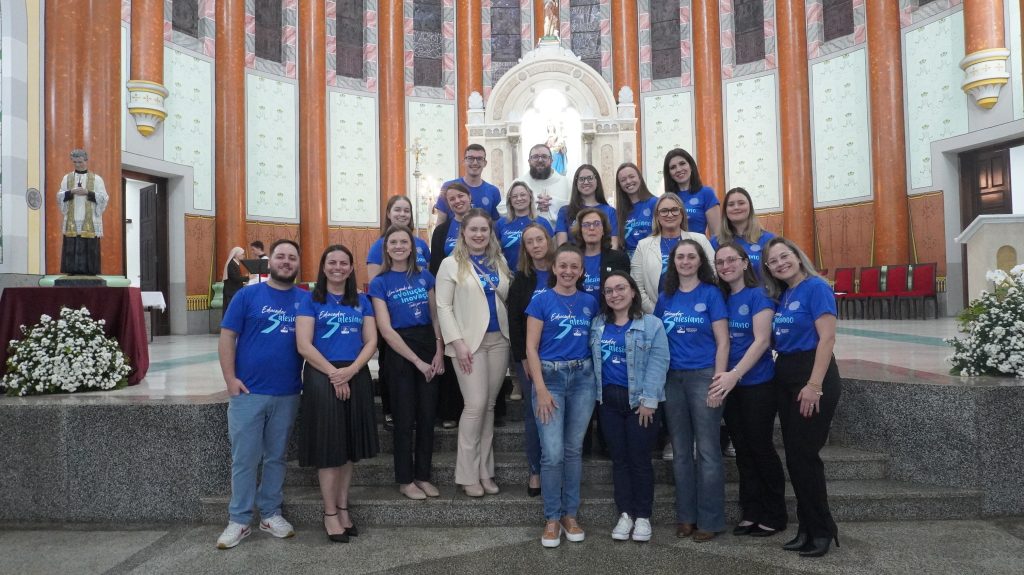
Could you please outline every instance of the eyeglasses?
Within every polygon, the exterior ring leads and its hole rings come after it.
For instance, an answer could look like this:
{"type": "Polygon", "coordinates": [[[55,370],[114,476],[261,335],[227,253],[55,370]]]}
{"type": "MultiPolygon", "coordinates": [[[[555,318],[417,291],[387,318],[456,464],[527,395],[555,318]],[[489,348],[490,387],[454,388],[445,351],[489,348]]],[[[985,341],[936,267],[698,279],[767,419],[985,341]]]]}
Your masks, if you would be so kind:
{"type": "Polygon", "coordinates": [[[602,290],[604,295],[609,296],[615,294],[624,294],[631,287],[627,284],[621,284],[616,286],[611,287],[607,287],[602,290]]]}
{"type": "Polygon", "coordinates": [[[486,157],[480,156],[465,156],[463,160],[467,163],[481,163],[486,162],[486,157]]]}
{"type": "Polygon", "coordinates": [[[599,220],[594,220],[592,221],[584,222],[580,223],[580,227],[586,229],[592,229],[603,228],[603,223],[599,220]]]}
{"type": "Polygon", "coordinates": [[[577,178],[577,182],[586,184],[587,183],[592,183],[596,181],[596,180],[595,176],[581,176],[577,178]]]}
{"type": "Polygon", "coordinates": [[[662,208],[658,210],[658,214],[662,216],[670,216],[679,215],[681,212],[681,208],[677,207],[673,207],[669,208],[662,208]]]}
{"type": "Polygon", "coordinates": [[[529,156],[529,160],[531,161],[535,161],[550,160],[551,156],[550,155],[542,154],[534,154],[529,156]]]}
{"type": "Polygon", "coordinates": [[[743,261],[743,258],[732,256],[734,257],[729,257],[721,259],[716,259],[714,263],[717,267],[721,267],[727,265],[731,265],[737,262],[743,261]]]}
{"type": "Polygon", "coordinates": [[[767,267],[775,267],[780,264],[795,258],[795,255],[792,251],[781,253],[777,258],[773,258],[766,261],[767,267]]]}

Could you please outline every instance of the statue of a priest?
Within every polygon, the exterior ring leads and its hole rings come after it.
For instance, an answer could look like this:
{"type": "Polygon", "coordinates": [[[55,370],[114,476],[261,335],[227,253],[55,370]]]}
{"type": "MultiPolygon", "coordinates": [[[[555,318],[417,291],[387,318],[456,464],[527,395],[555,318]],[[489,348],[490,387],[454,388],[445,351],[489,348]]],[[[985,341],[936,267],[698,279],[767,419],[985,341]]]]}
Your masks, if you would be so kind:
{"type": "Polygon", "coordinates": [[[61,273],[72,275],[97,275],[100,271],[100,254],[99,239],[103,234],[102,214],[108,204],[108,195],[101,177],[88,170],[88,153],[82,149],[74,149],[70,155],[75,170],[64,177],[57,195],[63,217],[63,240],[60,269],[61,273]]]}

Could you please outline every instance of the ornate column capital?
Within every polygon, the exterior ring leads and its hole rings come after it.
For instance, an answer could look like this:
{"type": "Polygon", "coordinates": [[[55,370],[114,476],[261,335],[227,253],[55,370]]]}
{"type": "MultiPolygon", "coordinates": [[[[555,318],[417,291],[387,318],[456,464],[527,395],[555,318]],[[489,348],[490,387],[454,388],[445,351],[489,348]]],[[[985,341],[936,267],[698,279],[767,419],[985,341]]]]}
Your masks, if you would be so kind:
{"type": "Polygon", "coordinates": [[[129,113],[134,117],[138,132],[146,137],[152,135],[167,116],[164,102],[169,93],[166,87],[159,83],[145,80],[128,80],[127,85],[128,94],[127,105],[129,113]]]}
{"type": "Polygon", "coordinates": [[[964,71],[965,77],[961,85],[962,90],[973,97],[977,105],[985,109],[990,109],[996,104],[1002,86],[1007,84],[1010,75],[1006,65],[1011,52],[1005,48],[991,48],[982,50],[969,54],[960,62],[960,66],[964,71]]]}

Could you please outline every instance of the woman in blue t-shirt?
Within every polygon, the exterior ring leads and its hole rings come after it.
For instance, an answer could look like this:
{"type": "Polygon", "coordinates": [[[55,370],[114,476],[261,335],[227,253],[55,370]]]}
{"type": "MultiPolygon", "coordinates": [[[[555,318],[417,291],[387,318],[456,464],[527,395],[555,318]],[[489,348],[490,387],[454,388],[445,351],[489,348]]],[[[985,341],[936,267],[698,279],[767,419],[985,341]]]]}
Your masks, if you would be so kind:
{"type": "Polygon", "coordinates": [[[687,212],[686,230],[715,238],[720,232],[721,216],[720,204],[712,187],[703,185],[697,165],[693,157],[680,147],[667,152],[663,166],[665,192],[677,193],[683,201],[687,212]]]}
{"type": "Polygon", "coordinates": [[[582,473],[582,444],[598,394],[589,345],[590,325],[597,311],[597,300],[580,289],[583,271],[583,254],[574,246],[567,244],[558,247],[548,284],[550,289],[535,296],[527,308],[526,354],[533,388],[535,412],[542,449],[541,480],[546,524],[541,540],[543,547],[558,547],[563,532],[571,542],[583,541],[585,534],[576,519],[580,498],[580,485],[582,473]]]}
{"type": "Polygon", "coordinates": [[[655,218],[655,205],[658,198],[653,195],[648,188],[638,168],[635,164],[627,162],[620,165],[616,172],[616,187],[615,196],[617,209],[618,227],[624,248],[628,256],[632,258],[639,241],[651,235],[655,218]]]}
{"type": "Polygon", "coordinates": [[[672,445],[676,455],[673,462],[675,480],[677,537],[693,536],[696,542],[712,540],[725,526],[723,462],[719,438],[724,396],[709,393],[714,373],[725,371],[729,353],[728,330],[728,314],[722,293],[716,285],[710,261],[700,243],[691,239],[681,239],[669,253],[669,268],[665,275],[663,291],[659,297],[653,314],[664,323],[671,353],[670,369],[665,388],[665,413],[672,445]],[[690,456],[695,446],[697,451],[696,461],[690,456]]]}
{"type": "Polygon", "coordinates": [[[777,392],[773,384],[774,366],[771,350],[771,324],[775,309],[774,302],[768,298],[753,272],[753,264],[739,242],[728,242],[717,250],[715,263],[720,287],[726,296],[729,313],[729,352],[728,371],[716,373],[710,390],[711,396],[727,397],[724,415],[736,452],[736,464],[739,472],[741,520],[733,531],[733,535],[770,536],[785,529],[788,519],[785,501],[785,480],[781,462],[773,442],[774,421],[777,411],[777,392]]]}
{"type": "Polygon", "coordinates": [[[650,541],[652,533],[651,524],[654,490],[654,478],[651,453],[659,431],[654,419],[659,403],[665,400],[664,385],[669,363],[668,343],[662,323],[654,316],[643,312],[638,288],[627,272],[616,270],[609,273],[602,283],[602,313],[593,321],[590,341],[595,377],[601,385],[599,414],[601,431],[606,440],[613,464],[614,497],[620,517],[611,534],[614,540],[650,541]]]}
{"type": "Polygon", "coordinates": [[[744,188],[738,187],[730,190],[726,193],[724,201],[726,218],[719,235],[712,239],[712,246],[717,249],[721,245],[731,242],[738,244],[746,253],[749,259],[749,267],[759,282],[761,280],[762,258],[765,246],[775,235],[762,229],[753,207],[751,196],[744,188]]]}
{"type": "Polygon", "coordinates": [[[796,537],[784,545],[784,550],[799,551],[802,556],[819,557],[827,553],[833,538],[838,546],[837,529],[828,505],[824,465],[820,457],[841,393],[841,380],[833,353],[836,332],[837,312],[834,294],[827,282],[818,274],[805,254],[791,241],[782,236],[769,240],[764,258],[764,281],[767,294],[779,303],[773,321],[774,346],[777,353],[775,383],[778,390],[779,415],[790,478],[797,496],[798,532],[796,537]]]}
{"type": "Polygon", "coordinates": [[[358,293],[351,250],[341,245],[332,245],[325,250],[320,261],[317,281],[311,294],[300,302],[296,322],[296,339],[298,350],[306,361],[303,373],[303,391],[300,405],[299,462],[302,467],[316,467],[324,509],[324,524],[329,540],[336,542],[347,542],[349,537],[359,534],[348,513],[349,490],[354,462],[375,456],[379,451],[379,447],[374,410],[372,383],[367,365],[376,350],[377,335],[372,304],[366,296],[358,293]]]}
{"type": "Polygon", "coordinates": [[[517,180],[511,185],[506,196],[507,216],[496,220],[496,233],[509,268],[514,271],[518,269],[519,255],[524,229],[532,223],[537,223],[543,226],[551,236],[554,232],[551,225],[546,218],[538,217],[536,213],[533,193],[530,187],[524,182],[517,180]]]}
{"type": "Polygon", "coordinates": [[[572,186],[569,203],[558,211],[555,230],[557,245],[575,241],[574,232],[577,226],[578,215],[582,209],[589,208],[598,209],[605,213],[610,225],[606,230],[611,239],[611,247],[615,248],[620,245],[619,240],[617,214],[615,209],[609,205],[606,199],[601,178],[596,168],[588,164],[582,164],[576,171],[572,181],[572,186]]]}
{"type": "Polygon", "coordinates": [[[604,212],[596,208],[585,208],[579,212],[573,232],[574,242],[584,252],[584,273],[583,290],[601,301],[601,286],[603,278],[612,270],[620,270],[629,273],[630,261],[624,253],[612,247],[614,239],[609,231],[610,221],[604,212]]]}
{"type": "Polygon", "coordinates": [[[384,236],[384,257],[381,272],[370,284],[370,293],[380,334],[389,344],[388,361],[382,366],[392,387],[391,402],[394,421],[394,462],[396,478],[402,494],[411,499],[424,499],[429,496],[439,496],[439,491],[430,483],[434,428],[438,392],[435,376],[444,373],[444,349],[437,324],[434,297],[434,278],[429,272],[420,269],[414,256],[413,235],[410,229],[402,226],[392,226],[384,236]],[[416,429],[414,451],[413,426],[414,420],[416,429]]]}

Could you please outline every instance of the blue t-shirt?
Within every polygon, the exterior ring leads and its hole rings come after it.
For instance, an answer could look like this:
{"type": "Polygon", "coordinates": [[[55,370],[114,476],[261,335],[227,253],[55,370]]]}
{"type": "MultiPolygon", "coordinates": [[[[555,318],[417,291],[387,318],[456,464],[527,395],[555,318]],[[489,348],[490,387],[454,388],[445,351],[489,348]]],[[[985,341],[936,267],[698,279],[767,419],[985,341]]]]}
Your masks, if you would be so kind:
{"type": "Polygon", "coordinates": [[[707,186],[705,186],[695,193],[680,190],[679,195],[684,203],[687,215],[687,230],[693,232],[699,233],[707,235],[707,220],[706,211],[711,208],[720,204],[713,189],[707,186]]]}
{"type": "Polygon", "coordinates": [[[470,256],[474,264],[474,270],[485,294],[488,303],[489,313],[489,319],[487,332],[495,332],[500,331],[500,327],[497,316],[495,297],[495,289],[498,285],[500,280],[499,274],[487,264],[485,256],[470,256]]]}
{"type": "Polygon", "coordinates": [[[418,276],[409,277],[406,272],[390,271],[379,275],[371,281],[369,291],[371,297],[385,302],[388,309],[392,328],[398,329],[432,324],[429,305],[429,292],[434,288],[435,280],[432,274],[425,270],[421,270],[418,276]]]}
{"type": "Polygon", "coordinates": [[[676,244],[680,241],[681,237],[671,238],[662,237],[660,242],[662,261],[662,271],[659,280],[658,291],[661,292],[664,286],[664,281],[665,275],[668,270],[669,263],[668,259],[669,255],[676,244]]]}
{"type": "Polygon", "coordinates": [[[585,292],[597,298],[600,291],[601,269],[601,253],[596,255],[584,257],[584,277],[583,288],[585,292]]]}
{"type": "Polygon", "coordinates": [[[678,291],[670,296],[663,293],[659,296],[654,312],[655,316],[662,320],[668,337],[670,352],[670,370],[693,370],[714,367],[717,346],[712,327],[713,322],[728,318],[728,313],[722,293],[718,287],[701,282],[695,289],[689,292],[678,291]]]}
{"type": "MultiPolygon", "coordinates": [[[[753,324],[753,316],[766,309],[775,310],[774,303],[767,296],[762,287],[744,288],[744,289],[729,296],[727,302],[729,313],[729,331],[730,341],[728,369],[735,367],[741,360],[754,341],[753,324]]],[[[774,375],[774,363],[769,346],[756,364],[743,375],[739,385],[747,386],[770,382],[774,375]]]]}
{"type": "MultiPolygon", "coordinates": [[[[449,184],[457,182],[463,184],[469,189],[471,197],[471,206],[474,208],[480,208],[488,212],[493,220],[497,220],[500,217],[497,208],[501,201],[501,191],[495,186],[485,181],[482,182],[480,186],[472,187],[467,184],[462,177],[444,183],[441,189],[445,189],[449,184]]],[[[435,208],[439,211],[444,213],[449,220],[453,219],[453,213],[447,204],[444,193],[438,195],[435,208]]]]}
{"type": "Polygon", "coordinates": [[[222,319],[221,326],[238,334],[235,362],[235,373],[251,393],[276,396],[298,394],[301,390],[301,372],[303,361],[297,350],[295,336],[295,319],[297,310],[305,292],[295,287],[285,290],[274,289],[267,283],[261,283],[241,289],[232,299],[222,319]]]}
{"type": "MultiPolygon", "coordinates": [[[[577,223],[575,219],[571,222],[568,221],[568,206],[563,206],[558,212],[556,219],[556,227],[555,232],[567,233],[569,237],[567,242],[574,243],[574,239],[572,229],[577,223]]],[[[597,208],[604,212],[609,221],[610,230],[608,230],[608,235],[612,237],[618,236],[618,223],[616,209],[606,204],[598,204],[594,206],[586,206],[589,208],[597,208]]]]}
{"type": "Polygon", "coordinates": [[[510,222],[505,218],[500,218],[496,224],[496,232],[510,270],[517,270],[518,261],[521,244],[521,238],[524,228],[530,224],[535,222],[545,227],[550,235],[554,235],[550,224],[546,218],[540,217],[535,220],[530,220],[528,216],[521,216],[510,222]]]}
{"type": "MultiPolygon", "coordinates": [[[[416,247],[417,259],[417,265],[423,268],[427,268],[430,257],[429,246],[425,240],[415,236],[414,241],[416,247]]],[[[383,238],[378,238],[371,246],[368,252],[366,262],[368,264],[383,265],[383,238]]]]}
{"type": "Polygon", "coordinates": [[[534,297],[526,310],[527,315],[542,321],[543,325],[538,352],[541,360],[554,361],[580,360],[590,357],[589,336],[591,321],[598,311],[597,302],[593,296],[581,291],[569,296],[560,295],[551,288],[534,297]]]}
{"type": "Polygon", "coordinates": [[[814,321],[825,314],[838,315],[834,292],[825,280],[819,277],[808,277],[793,288],[786,289],[782,294],[773,321],[773,330],[775,349],[780,353],[790,353],[814,350],[818,346],[819,338],[814,321]]]}
{"type": "Polygon", "coordinates": [[[328,361],[352,361],[357,358],[363,347],[362,332],[364,317],[374,317],[373,307],[368,297],[364,294],[359,294],[356,307],[341,304],[341,297],[326,293],[325,303],[314,302],[311,294],[306,295],[300,303],[297,315],[315,318],[313,345],[328,361]]]}
{"type": "Polygon", "coordinates": [[[550,275],[550,270],[540,270],[534,269],[537,279],[537,283],[533,293],[531,299],[548,290],[548,283],[550,275]]]}
{"type": "Polygon", "coordinates": [[[616,385],[628,388],[628,376],[626,360],[625,336],[632,321],[628,321],[622,327],[608,322],[604,327],[600,343],[602,355],[602,385],[616,385]]]}
{"type": "Polygon", "coordinates": [[[444,245],[444,252],[446,256],[451,255],[452,251],[454,250],[461,227],[461,223],[455,219],[451,219],[444,245]]]}
{"type": "Polygon", "coordinates": [[[628,255],[631,259],[639,241],[651,235],[653,226],[654,216],[654,211],[658,198],[653,197],[646,200],[640,201],[632,205],[632,209],[625,221],[625,229],[623,233],[624,243],[628,255]]]}
{"type": "MultiPolygon", "coordinates": [[[[752,268],[758,280],[761,280],[762,253],[763,255],[767,244],[775,235],[766,231],[762,231],[762,235],[756,243],[752,244],[742,237],[734,237],[735,242],[744,248],[747,253],[752,268]]],[[[717,235],[711,242],[713,248],[716,252],[720,246],[717,235]]]]}

